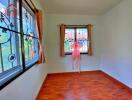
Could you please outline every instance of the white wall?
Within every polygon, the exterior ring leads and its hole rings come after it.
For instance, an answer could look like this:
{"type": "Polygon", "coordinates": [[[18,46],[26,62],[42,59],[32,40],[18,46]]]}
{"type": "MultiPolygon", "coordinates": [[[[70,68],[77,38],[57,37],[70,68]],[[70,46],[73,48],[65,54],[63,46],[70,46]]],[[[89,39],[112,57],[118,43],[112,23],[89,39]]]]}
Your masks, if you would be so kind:
{"type": "Polygon", "coordinates": [[[122,0],[122,2],[108,12],[102,16],[100,18],[100,39],[101,40],[100,45],[101,65],[101,70],[102,70],[115,78],[125,84],[131,88],[132,88],[132,44],[131,46],[132,40],[132,0],[122,0]]]}
{"type": "Polygon", "coordinates": [[[93,38],[94,54],[92,57],[88,57],[87,55],[83,55],[82,57],[81,68],[83,70],[97,70],[99,69],[99,65],[98,56],[99,55],[98,50],[99,45],[98,44],[98,35],[99,35],[97,31],[97,16],[79,15],[62,15],[56,14],[58,15],[52,14],[47,14],[46,17],[47,25],[46,23],[47,28],[45,36],[46,38],[46,43],[48,44],[46,48],[47,48],[47,59],[49,68],[49,72],[53,73],[56,72],[69,72],[73,71],[72,69],[72,65],[71,56],[67,55],[69,56],[63,57],[65,58],[60,57],[60,52],[59,54],[60,49],[59,45],[60,39],[59,40],[60,35],[59,30],[59,25],[62,24],[74,25],[79,24],[79,25],[82,24],[82,25],[93,24],[94,26],[93,38]]]}
{"type": "MultiPolygon", "coordinates": [[[[47,68],[47,64],[44,64],[40,65],[36,65],[34,66],[23,74],[16,79],[3,89],[0,92],[0,100],[35,100],[36,97],[43,82],[48,72],[47,68]]],[[[38,1],[39,0],[34,0],[34,3],[37,7],[38,8],[42,10],[43,10],[43,14],[44,12],[43,8],[42,7],[38,1]]],[[[44,46],[46,46],[46,43],[44,38],[44,46]]]]}
{"type": "Polygon", "coordinates": [[[0,100],[35,100],[36,97],[43,82],[47,74],[47,71],[45,67],[43,66],[45,65],[41,65],[37,66],[37,65],[33,67],[26,72],[16,79],[11,83],[3,89],[0,92],[0,100]]]}

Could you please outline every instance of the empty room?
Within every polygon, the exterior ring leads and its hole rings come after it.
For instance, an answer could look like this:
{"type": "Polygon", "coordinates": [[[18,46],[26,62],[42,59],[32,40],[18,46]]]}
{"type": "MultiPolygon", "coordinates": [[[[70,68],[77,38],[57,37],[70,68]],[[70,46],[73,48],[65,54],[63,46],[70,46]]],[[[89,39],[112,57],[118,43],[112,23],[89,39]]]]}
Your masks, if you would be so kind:
{"type": "Polygon", "coordinates": [[[132,0],[0,0],[0,100],[132,100],[132,29],[132,0]]]}

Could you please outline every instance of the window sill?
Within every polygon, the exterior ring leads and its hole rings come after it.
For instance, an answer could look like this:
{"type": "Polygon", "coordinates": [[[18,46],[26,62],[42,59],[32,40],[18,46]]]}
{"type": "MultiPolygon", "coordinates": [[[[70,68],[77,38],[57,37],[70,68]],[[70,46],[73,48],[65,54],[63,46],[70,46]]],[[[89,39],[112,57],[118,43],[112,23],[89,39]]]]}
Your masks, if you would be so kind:
{"type": "MultiPolygon", "coordinates": [[[[80,53],[81,55],[85,55],[89,53],[83,52],[85,53],[80,53]]],[[[65,55],[72,55],[72,53],[65,53],[65,55]]]]}
{"type": "MultiPolygon", "coordinates": [[[[37,60],[35,63],[28,67],[26,67],[26,69],[19,71],[18,74],[14,75],[14,77],[13,77],[7,81],[2,85],[0,86],[0,90],[1,90],[12,82],[20,76],[31,68],[39,62],[37,60]]],[[[14,71],[15,71],[15,70],[14,69],[14,71]]]]}

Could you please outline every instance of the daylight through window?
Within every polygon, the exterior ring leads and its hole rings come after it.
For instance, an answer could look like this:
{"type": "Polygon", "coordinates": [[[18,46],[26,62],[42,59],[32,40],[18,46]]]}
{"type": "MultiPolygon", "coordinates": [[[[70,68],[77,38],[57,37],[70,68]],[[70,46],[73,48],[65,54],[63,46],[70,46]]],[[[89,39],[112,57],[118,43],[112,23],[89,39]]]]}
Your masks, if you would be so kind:
{"type": "Polygon", "coordinates": [[[23,72],[26,68],[30,67],[37,62],[39,57],[38,56],[39,52],[38,45],[38,37],[36,29],[36,25],[34,12],[29,8],[25,2],[19,2],[22,0],[0,0],[0,87],[1,87],[6,83],[12,79],[14,77],[23,72]],[[20,28],[22,27],[20,26],[21,24],[23,28],[22,31],[20,28]],[[22,50],[24,50],[23,54],[22,55],[22,50]],[[20,8],[20,3],[22,4],[20,8]],[[21,15],[23,16],[20,16],[21,15]]]}

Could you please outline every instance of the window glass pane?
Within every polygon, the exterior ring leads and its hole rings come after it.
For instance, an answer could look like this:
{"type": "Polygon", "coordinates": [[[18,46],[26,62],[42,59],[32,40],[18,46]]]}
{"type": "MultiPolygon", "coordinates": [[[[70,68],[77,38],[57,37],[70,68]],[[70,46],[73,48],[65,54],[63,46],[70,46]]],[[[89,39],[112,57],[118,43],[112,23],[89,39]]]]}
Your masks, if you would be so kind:
{"type": "Polygon", "coordinates": [[[33,64],[37,61],[38,61],[38,55],[39,57],[38,50],[38,41],[36,29],[35,24],[35,19],[34,15],[35,16],[33,12],[25,5],[24,4],[22,8],[23,20],[23,24],[24,38],[24,42],[25,58],[25,62],[27,67],[33,64]]]}
{"type": "Polygon", "coordinates": [[[76,35],[77,43],[78,41],[81,45],[80,51],[83,53],[87,53],[87,48],[88,50],[87,45],[88,47],[88,40],[87,42],[88,38],[87,34],[88,36],[87,29],[85,28],[79,28],[77,29],[76,30],[76,35]]]}
{"type": "Polygon", "coordinates": [[[4,82],[8,81],[6,80],[11,78],[19,72],[22,71],[22,66],[21,51],[20,35],[20,34],[12,32],[7,30],[4,33],[3,30],[4,29],[0,28],[0,40],[4,40],[2,41],[0,41],[0,85],[4,84],[2,83],[4,82]],[[8,37],[5,37],[6,36],[8,37]]]}
{"type": "Polygon", "coordinates": [[[24,45],[25,53],[25,57],[26,65],[29,66],[38,60],[38,39],[32,38],[34,37],[30,37],[25,35],[24,38],[24,45]]]}
{"type": "Polygon", "coordinates": [[[2,85],[10,79],[15,76],[22,71],[22,67],[21,50],[21,45],[19,29],[19,20],[18,13],[15,11],[20,9],[16,9],[18,5],[19,4],[15,1],[17,0],[1,0],[0,3],[0,86],[2,85]],[[12,30],[16,31],[17,32],[9,31],[12,30]]]}
{"type": "Polygon", "coordinates": [[[70,47],[74,44],[75,38],[75,30],[73,29],[67,29],[69,28],[65,29],[65,43],[64,41],[65,52],[68,53],[72,52],[72,48],[70,47]]]}
{"type": "Polygon", "coordinates": [[[28,7],[25,6],[23,7],[22,8],[23,22],[23,30],[25,35],[30,35],[34,37],[37,37],[36,26],[35,20],[35,16],[33,12],[31,11],[30,10],[28,7]]]}
{"type": "Polygon", "coordinates": [[[19,24],[16,24],[19,23],[20,19],[19,21],[19,8],[17,0],[1,0],[0,3],[0,26],[11,29],[12,30],[19,31],[19,24]]]}

